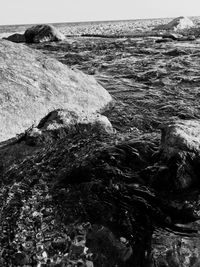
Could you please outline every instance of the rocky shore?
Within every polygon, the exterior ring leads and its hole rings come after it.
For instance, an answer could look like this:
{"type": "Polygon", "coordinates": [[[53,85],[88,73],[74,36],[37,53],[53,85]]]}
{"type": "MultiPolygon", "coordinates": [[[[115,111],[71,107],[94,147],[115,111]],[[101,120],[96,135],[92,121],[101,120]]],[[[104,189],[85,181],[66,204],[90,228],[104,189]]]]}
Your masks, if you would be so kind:
{"type": "MultiPolygon", "coordinates": [[[[184,32],[162,32],[162,36],[144,36],[145,23],[140,22],[143,28],[142,36],[117,38],[121,25],[113,38],[111,31],[105,33],[111,37],[72,36],[60,41],[45,39],[39,35],[42,41],[25,44],[15,44],[7,40],[0,40],[0,63],[1,74],[0,99],[2,103],[0,111],[1,124],[0,163],[0,197],[1,201],[0,218],[0,266],[65,266],[107,267],[117,266],[152,267],[199,266],[200,260],[199,232],[200,212],[199,192],[200,150],[199,67],[200,44],[197,34],[193,40],[189,40],[191,33],[197,32],[197,24],[184,32]],[[168,42],[157,42],[166,38],[168,42]]],[[[107,28],[115,29],[110,23],[107,28]]],[[[90,26],[99,28],[98,24],[90,26]]],[[[91,33],[83,31],[82,35],[91,33]]]]}

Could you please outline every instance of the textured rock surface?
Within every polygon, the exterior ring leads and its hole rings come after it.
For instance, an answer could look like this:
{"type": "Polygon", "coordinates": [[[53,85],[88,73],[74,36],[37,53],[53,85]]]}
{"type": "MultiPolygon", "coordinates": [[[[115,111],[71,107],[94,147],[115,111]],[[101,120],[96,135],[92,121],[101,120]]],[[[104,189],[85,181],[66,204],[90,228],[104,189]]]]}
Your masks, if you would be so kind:
{"type": "Polygon", "coordinates": [[[43,131],[50,131],[55,129],[56,130],[60,128],[64,128],[65,130],[70,132],[73,127],[77,125],[79,127],[83,126],[83,128],[86,127],[95,127],[98,132],[98,128],[99,126],[99,131],[103,130],[108,133],[113,131],[112,126],[108,119],[104,116],[99,114],[87,114],[83,112],[81,112],[59,109],[61,110],[55,110],[50,113],[44,118],[41,120],[37,127],[39,129],[43,131]]]}
{"type": "Polygon", "coordinates": [[[173,122],[163,127],[161,148],[162,148],[167,157],[171,157],[176,153],[182,151],[200,153],[200,121],[198,120],[180,120],[173,122]]]}
{"type": "Polygon", "coordinates": [[[186,17],[181,16],[181,17],[176,18],[172,20],[172,21],[167,24],[158,26],[157,28],[156,26],[156,30],[170,30],[177,31],[187,29],[195,26],[193,22],[193,21],[186,17]]]}
{"type": "Polygon", "coordinates": [[[29,43],[37,43],[55,41],[61,41],[65,39],[65,37],[61,32],[57,30],[54,26],[50,25],[42,24],[44,25],[37,25],[27,29],[24,34],[26,42],[29,43]]]}
{"type": "Polygon", "coordinates": [[[191,186],[198,185],[200,181],[199,179],[200,163],[200,120],[178,120],[173,122],[169,123],[165,126],[161,126],[162,130],[161,147],[161,156],[163,160],[167,166],[168,170],[168,184],[173,183],[173,190],[181,190],[190,188],[191,186]]]}
{"type": "Polygon", "coordinates": [[[79,112],[92,113],[104,108],[111,101],[111,97],[107,91],[101,86],[96,81],[93,77],[86,75],[79,71],[72,70],[57,61],[31,49],[23,45],[2,40],[0,43],[0,99],[1,103],[0,108],[0,141],[10,138],[22,132],[35,123],[37,124],[41,118],[45,116],[52,110],[60,108],[67,108],[71,110],[78,110],[79,112]]]}
{"type": "Polygon", "coordinates": [[[43,146],[58,139],[62,138],[70,134],[75,134],[78,132],[90,131],[94,132],[111,134],[115,132],[108,118],[102,115],[98,114],[87,114],[83,112],[79,112],[75,111],[59,109],[60,110],[55,110],[51,112],[39,122],[38,126],[27,129],[24,134],[22,133],[15,142],[16,143],[25,145],[23,149],[26,149],[26,145],[35,146],[43,146]]]}

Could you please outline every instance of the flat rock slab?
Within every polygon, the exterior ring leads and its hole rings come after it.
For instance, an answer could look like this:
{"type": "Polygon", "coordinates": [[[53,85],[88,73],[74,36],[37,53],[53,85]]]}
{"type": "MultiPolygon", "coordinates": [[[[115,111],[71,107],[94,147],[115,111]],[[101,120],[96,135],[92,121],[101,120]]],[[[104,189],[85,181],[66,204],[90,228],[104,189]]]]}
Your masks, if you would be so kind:
{"type": "Polygon", "coordinates": [[[91,76],[86,75],[80,71],[71,69],[56,60],[42,54],[41,52],[35,51],[21,44],[16,44],[2,39],[0,42],[0,127],[0,141],[11,138],[27,129],[34,124],[38,124],[41,119],[53,110],[61,108],[82,112],[89,114],[99,111],[107,106],[111,102],[112,98],[108,92],[91,76]]]}

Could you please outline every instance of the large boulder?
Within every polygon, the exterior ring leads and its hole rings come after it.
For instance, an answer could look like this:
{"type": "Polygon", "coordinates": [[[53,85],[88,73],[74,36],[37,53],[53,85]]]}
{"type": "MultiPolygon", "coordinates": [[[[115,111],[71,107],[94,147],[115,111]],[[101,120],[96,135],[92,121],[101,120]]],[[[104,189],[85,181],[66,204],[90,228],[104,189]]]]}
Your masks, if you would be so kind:
{"type": "Polygon", "coordinates": [[[25,38],[24,34],[14,33],[16,34],[13,34],[9,36],[7,38],[3,38],[5,39],[16,43],[25,43],[26,39],[25,41],[25,38]]]}
{"type": "Polygon", "coordinates": [[[181,16],[181,17],[176,18],[171,21],[167,24],[163,25],[159,25],[159,26],[154,29],[156,30],[168,30],[177,31],[187,29],[193,27],[194,27],[194,25],[193,21],[186,17],[181,16]]]}
{"type": "Polygon", "coordinates": [[[93,77],[86,75],[80,71],[71,69],[54,59],[48,57],[21,44],[16,44],[1,39],[0,44],[0,118],[0,141],[10,138],[22,132],[34,124],[38,124],[41,118],[45,117],[48,113],[56,109],[68,109],[74,111],[83,112],[86,114],[94,113],[103,109],[110,103],[112,99],[108,92],[103,87],[99,85],[93,77]]]}
{"type": "Polygon", "coordinates": [[[65,36],[53,26],[51,25],[41,24],[43,25],[39,25],[33,26],[27,29],[24,34],[25,38],[27,43],[37,43],[46,42],[57,41],[61,41],[65,39],[65,36]]]}

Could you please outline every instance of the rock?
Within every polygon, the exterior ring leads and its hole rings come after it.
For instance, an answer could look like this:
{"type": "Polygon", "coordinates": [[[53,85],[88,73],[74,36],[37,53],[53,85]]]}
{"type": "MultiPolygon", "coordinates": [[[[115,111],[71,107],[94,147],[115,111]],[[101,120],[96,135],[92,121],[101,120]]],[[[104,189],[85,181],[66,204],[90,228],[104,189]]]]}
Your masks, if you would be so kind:
{"type": "Polygon", "coordinates": [[[61,41],[65,39],[65,36],[54,27],[55,26],[43,24],[41,25],[37,25],[27,29],[24,34],[25,38],[27,43],[39,43],[57,41],[61,41]]]}
{"type": "Polygon", "coordinates": [[[110,103],[112,99],[108,92],[101,86],[100,86],[92,76],[88,76],[77,70],[72,70],[54,59],[48,57],[23,45],[1,40],[0,43],[0,77],[1,81],[0,98],[0,119],[1,123],[0,128],[0,141],[13,137],[17,134],[23,132],[33,124],[37,125],[40,119],[44,117],[53,110],[62,108],[67,109],[81,113],[82,111],[86,114],[94,113],[103,109],[110,103]]]}
{"type": "Polygon", "coordinates": [[[168,182],[172,184],[173,190],[181,190],[186,189],[200,182],[198,178],[200,169],[199,167],[200,161],[200,120],[178,120],[178,121],[170,123],[162,127],[161,154],[169,170],[168,175],[168,182]]]}
{"type": "Polygon", "coordinates": [[[113,128],[108,118],[102,115],[98,114],[87,114],[83,112],[77,112],[69,110],[65,110],[59,109],[60,110],[55,110],[51,112],[45,117],[41,120],[37,127],[29,128],[25,133],[18,141],[25,141],[25,145],[26,144],[30,146],[35,146],[47,144],[48,142],[62,138],[69,134],[86,131],[111,134],[114,132],[113,128]]]}
{"type": "Polygon", "coordinates": [[[162,35],[162,38],[164,38],[168,39],[169,38],[173,40],[178,40],[183,36],[181,34],[173,33],[166,33],[162,35]]]}
{"type": "Polygon", "coordinates": [[[165,51],[165,55],[176,57],[176,56],[187,55],[187,52],[178,48],[177,48],[170,50],[166,52],[165,51]]]}
{"type": "Polygon", "coordinates": [[[165,126],[161,127],[162,129],[162,135],[161,148],[163,152],[167,157],[171,157],[178,152],[181,151],[200,153],[200,121],[198,120],[178,120],[180,121],[173,122],[165,126]]]}
{"type": "Polygon", "coordinates": [[[182,17],[178,17],[174,19],[170,22],[167,24],[163,25],[159,25],[159,26],[154,29],[156,30],[168,30],[177,31],[187,29],[195,26],[193,22],[193,21],[186,17],[180,16],[182,17]]]}
{"type": "Polygon", "coordinates": [[[157,43],[161,43],[172,42],[172,39],[170,38],[161,38],[163,39],[158,39],[154,41],[157,43]]]}
{"type": "Polygon", "coordinates": [[[73,126],[80,125],[77,127],[81,127],[81,124],[85,129],[86,127],[90,128],[94,126],[98,127],[105,130],[105,131],[109,133],[113,132],[113,129],[111,124],[108,119],[104,116],[99,114],[87,114],[83,112],[77,112],[65,109],[66,110],[60,109],[59,110],[55,110],[51,112],[44,118],[39,123],[37,129],[45,131],[49,131],[60,128],[65,128],[65,129],[70,131],[73,126]]]}
{"type": "Polygon", "coordinates": [[[6,38],[4,38],[4,39],[17,43],[25,43],[26,41],[24,34],[14,33],[16,34],[11,35],[6,38]]]}
{"type": "Polygon", "coordinates": [[[178,39],[178,41],[192,41],[196,40],[196,39],[195,35],[185,35],[187,36],[183,36],[178,39]]]}
{"type": "Polygon", "coordinates": [[[165,33],[161,35],[162,37],[162,39],[158,39],[154,42],[160,43],[165,42],[177,41],[181,40],[181,39],[183,36],[179,34],[175,33],[165,33]]]}

